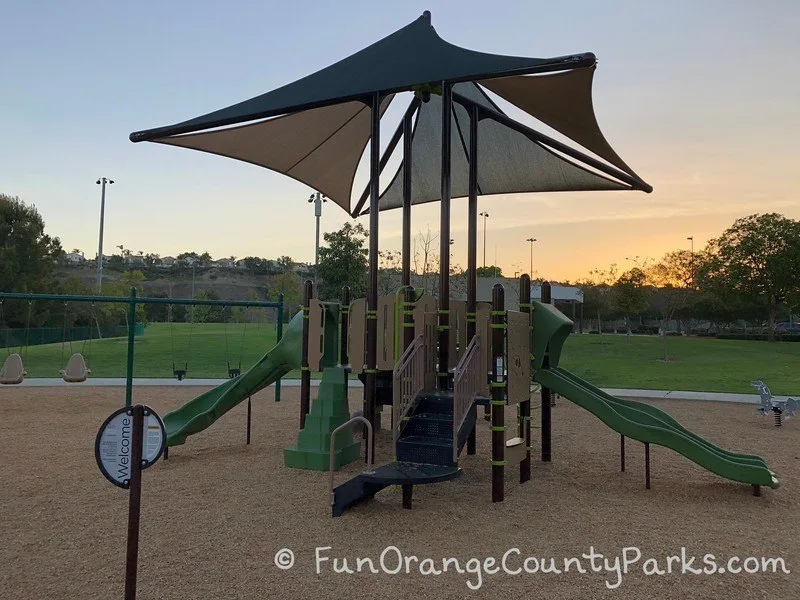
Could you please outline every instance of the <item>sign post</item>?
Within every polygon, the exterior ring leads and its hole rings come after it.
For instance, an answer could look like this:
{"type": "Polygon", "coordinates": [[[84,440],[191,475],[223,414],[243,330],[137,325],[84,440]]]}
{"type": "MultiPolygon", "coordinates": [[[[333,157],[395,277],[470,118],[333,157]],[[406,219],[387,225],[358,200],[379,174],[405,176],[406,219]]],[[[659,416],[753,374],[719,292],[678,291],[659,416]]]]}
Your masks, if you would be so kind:
{"type": "Polygon", "coordinates": [[[121,408],[108,417],[97,433],[95,445],[95,457],[102,474],[115,485],[129,490],[129,504],[125,583],[125,600],[135,600],[136,594],[142,471],[156,462],[166,448],[166,433],[164,425],[159,416],[148,406],[138,405],[121,408]]]}

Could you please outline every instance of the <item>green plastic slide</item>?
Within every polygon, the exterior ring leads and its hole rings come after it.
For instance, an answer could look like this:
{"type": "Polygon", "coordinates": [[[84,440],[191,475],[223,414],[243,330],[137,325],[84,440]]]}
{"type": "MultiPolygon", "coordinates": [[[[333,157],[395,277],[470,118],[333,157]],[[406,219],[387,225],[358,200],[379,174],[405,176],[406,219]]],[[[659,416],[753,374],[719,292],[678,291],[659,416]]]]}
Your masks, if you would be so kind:
{"type": "Polygon", "coordinates": [[[282,339],[246,372],[191,400],[176,410],[166,414],[163,419],[167,433],[167,446],[173,446],[183,444],[188,436],[203,431],[240,402],[276,381],[293,369],[300,368],[301,358],[303,319],[301,311],[291,321],[284,332],[282,339]]]}
{"type": "Polygon", "coordinates": [[[725,451],[687,430],[666,413],[649,405],[613,397],[564,369],[538,369],[534,375],[535,380],[592,413],[612,429],[625,436],[638,441],[660,445],[672,449],[706,469],[724,478],[744,483],[779,488],[779,479],[767,466],[764,460],[758,456],[725,451]]]}

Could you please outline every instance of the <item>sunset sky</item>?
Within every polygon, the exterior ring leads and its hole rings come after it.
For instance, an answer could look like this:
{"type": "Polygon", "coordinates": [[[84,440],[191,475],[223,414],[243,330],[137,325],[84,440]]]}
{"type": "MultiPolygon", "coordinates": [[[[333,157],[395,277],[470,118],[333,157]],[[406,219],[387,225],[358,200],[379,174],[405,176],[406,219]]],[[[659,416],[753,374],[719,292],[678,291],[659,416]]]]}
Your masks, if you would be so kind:
{"type": "MultiPolygon", "coordinates": [[[[478,205],[488,212],[486,262],[497,261],[508,275],[529,270],[529,237],[535,237],[535,273],[551,279],[574,279],[615,262],[623,269],[631,256],[657,258],[670,250],[690,247],[686,236],[694,236],[696,250],[741,216],[773,211],[800,220],[800,113],[800,79],[796,62],[800,49],[800,4],[791,0],[762,2],[709,0],[572,2],[464,1],[211,2],[207,0],[123,3],[79,0],[72,2],[34,0],[6,4],[3,13],[4,48],[0,68],[0,191],[36,205],[45,219],[47,232],[60,237],[66,250],[79,248],[93,259],[97,250],[100,191],[94,180],[104,175],[115,180],[106,202],[105,253],[118,246],[166,255],[192,250],[219,256],[292,256],[295,260],[314,261],[314,220],[308,187],[262,168],[198,152],[128,140],[129,132],[181,121],[271,90],[326,66],[395,31],[429,9],[438,35],[457,45],[486,52],[543,57],[591,51],[599,57],[593,97],[599,125],[614,148],[655,190],[652,194],[605,192],[486,197],[478,205]]],[[[466,200],[453,201],[453,262],[466,266],[466,200]]],[[[380,248],[393,251],[400,248],[400,211],[381,214],[380,248]]],[[[414,208],[413,230],[438,229],[438,204],[414,208]]],[[[329,202],[322,218],[323,231],[338,229],[349,217],[329,202]]],[[[384,142],[396,123],[397,110],[388,113],[384,142]]],[[[480,231],[477,262],[483,263],[480,231]]]]}

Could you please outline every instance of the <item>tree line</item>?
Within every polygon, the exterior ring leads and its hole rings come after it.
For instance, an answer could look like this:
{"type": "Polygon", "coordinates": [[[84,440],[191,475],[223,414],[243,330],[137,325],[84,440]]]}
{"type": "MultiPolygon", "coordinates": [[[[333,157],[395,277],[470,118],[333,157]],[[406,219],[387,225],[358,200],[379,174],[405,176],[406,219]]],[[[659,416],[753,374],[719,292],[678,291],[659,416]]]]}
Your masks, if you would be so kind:
{"type": "Polygon", "coordinates": [[[596,319],[597,327],[602,330],[604,322],[624,318],[629,332],[637,327],[632,324],[636,319],[656,319],[664,323],[675,322],[680,330],[691,332],[692,325],[700,321],[708,323],[708,330],[718,332],[729,329],[738,322],[753,323],[765,329],[767,338],[774,341],[779,317],[786,317],[800,310],[800,222],[775,213],[751,215],[737,220],[718,237],[711,239],[705,247],[697,251],[679,250],[669,252],[657,262],[634,258],[635,266],[620,273],[615,264],[604,270],[593,270],[586,279],[577,282],[584,292],[584,310],[586,316],[596,319]]]}

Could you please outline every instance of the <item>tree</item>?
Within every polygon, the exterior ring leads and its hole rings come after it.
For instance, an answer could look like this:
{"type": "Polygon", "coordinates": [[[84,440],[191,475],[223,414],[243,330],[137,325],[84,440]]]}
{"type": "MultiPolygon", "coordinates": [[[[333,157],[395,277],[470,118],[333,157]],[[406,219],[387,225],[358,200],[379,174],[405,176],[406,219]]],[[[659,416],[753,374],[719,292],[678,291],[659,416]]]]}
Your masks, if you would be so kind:
{"type": "Polygon", "coordinates": [[[354,224],[347,222],[337,231],[325,233],[324,240],[328,245],[319,248],[319,283],[318,298],[323,299],[337,299],[341,297],[341,293],[344,286],[350,286],[351,298],[358,298],[366,295],[366,284],[368,261],[368,251],[365,247],[368,234],[362,224],[354,224]]]}
{"type": "Polygon", "coordinates": [[[0,194],[0,291],[9,292],[44,292],[48,290],[56,262],[64,253],[59,238],[44,234],[45,223],[35,206],[29,206],[17,197],[0,194]]]}
{"type": "Polygon", "coordinates": [[[293,267],[294,263],[293,259],[289,256],[282,256],[278,258],[277,262],[282,272],[291,271],[292,267],[293,267]]]}
{"type": "Polygon", "coordinates": [[[595,269],[589,272],[589,277],[576,283],[580,287],[584,295],[584,310],[590,314],[596,314],[598,331],[602,336],[603,326],[603,318],[609,316],[612,308],[611,301],[611,287],[617,276],[617,264],[611,264],[608,270],[595,269]]]}
{"type": "Polygon", "coordinates": [[[708,277],[717,284],[757,301],[768,323],[768,341],[775,341],[775,323],[780,305],[795,294],[800,286],[800,221],[791,220],[776,213],[756,214],[739,219],[718,238],[710,241],[709,246],[712,257],[708,277]]]}
{"type": "Polygon", "coordinates": [[[477,277],[503,277],[502,270],[499,266],[491,265],[484,267],[477,267],[476,270],[477,277]]]}
{"type": "Polygon", "coordinates": [[[434,243],[438,239],[438,234],[433,234],[428,226],[425,233],[420,232],[414,237],[413,244],[413,269],[425,293],[435,295],[437,289],[438,279],[439,262],[434,243]]]}
{"type": "Polygon", "coordinates": [[[640,314],[648,308],[648,291],[645,286],[646,280],[646,276],[643,270],[637,267],[635,267],[621,275],[611,288],[611,305],[626,316],[626,323],[627,333],[629,336],[631,332],[630,321],[630,317],[640,314]]]}
{"type": "Polygon", "coordinates": [[[269,295],[270,300],[278,301],[280,293],[284,295],[284,321],[288,322],[300,308],[302,298],[300,277],[290,269],[268,279],[269,295]]]}
{"type": "Polygon", "coordinates": [[[378,272],[378,291],[379,295],[391,295],[397,292],[402,282],[402,261],[400,252],[388,251],[379,251],[380,265],[378,272]]]}
{"type": "MultiPolygon", "coordinates": [[[[102,287],[102,295],[116,297],[126,297],[130,295],[130,287],[136,287],[138,296],[142,296],[142,288],[141,284],[146,278],[140,270],[132,270],[122,273],[117,281],[104,280],[102,287]]],[[[120,303],[102,303],[98,308],[96,317],[98,328],[101,323],[107,325],[118,325],[123,323],[128,326],[129,305],[120,303]]],[[[138,304],[136,308],[135,317],[136,322],[145,322],[147,317],[144,305],[138,304]]]]}
{"type": "MultiPolygon", "coordinates": [[[[189,313],[194,313],[193,316],[194,321],[200,323],[216,323],[223,322],[225,315],[223,313],[223,307],[219,305],[193,305],[190,309],[189,313]]],[[[209,290],[203,290],[196,294],[196,299],[209,300],[221,300],[220,296],[214,289],[209,290]]]]}

